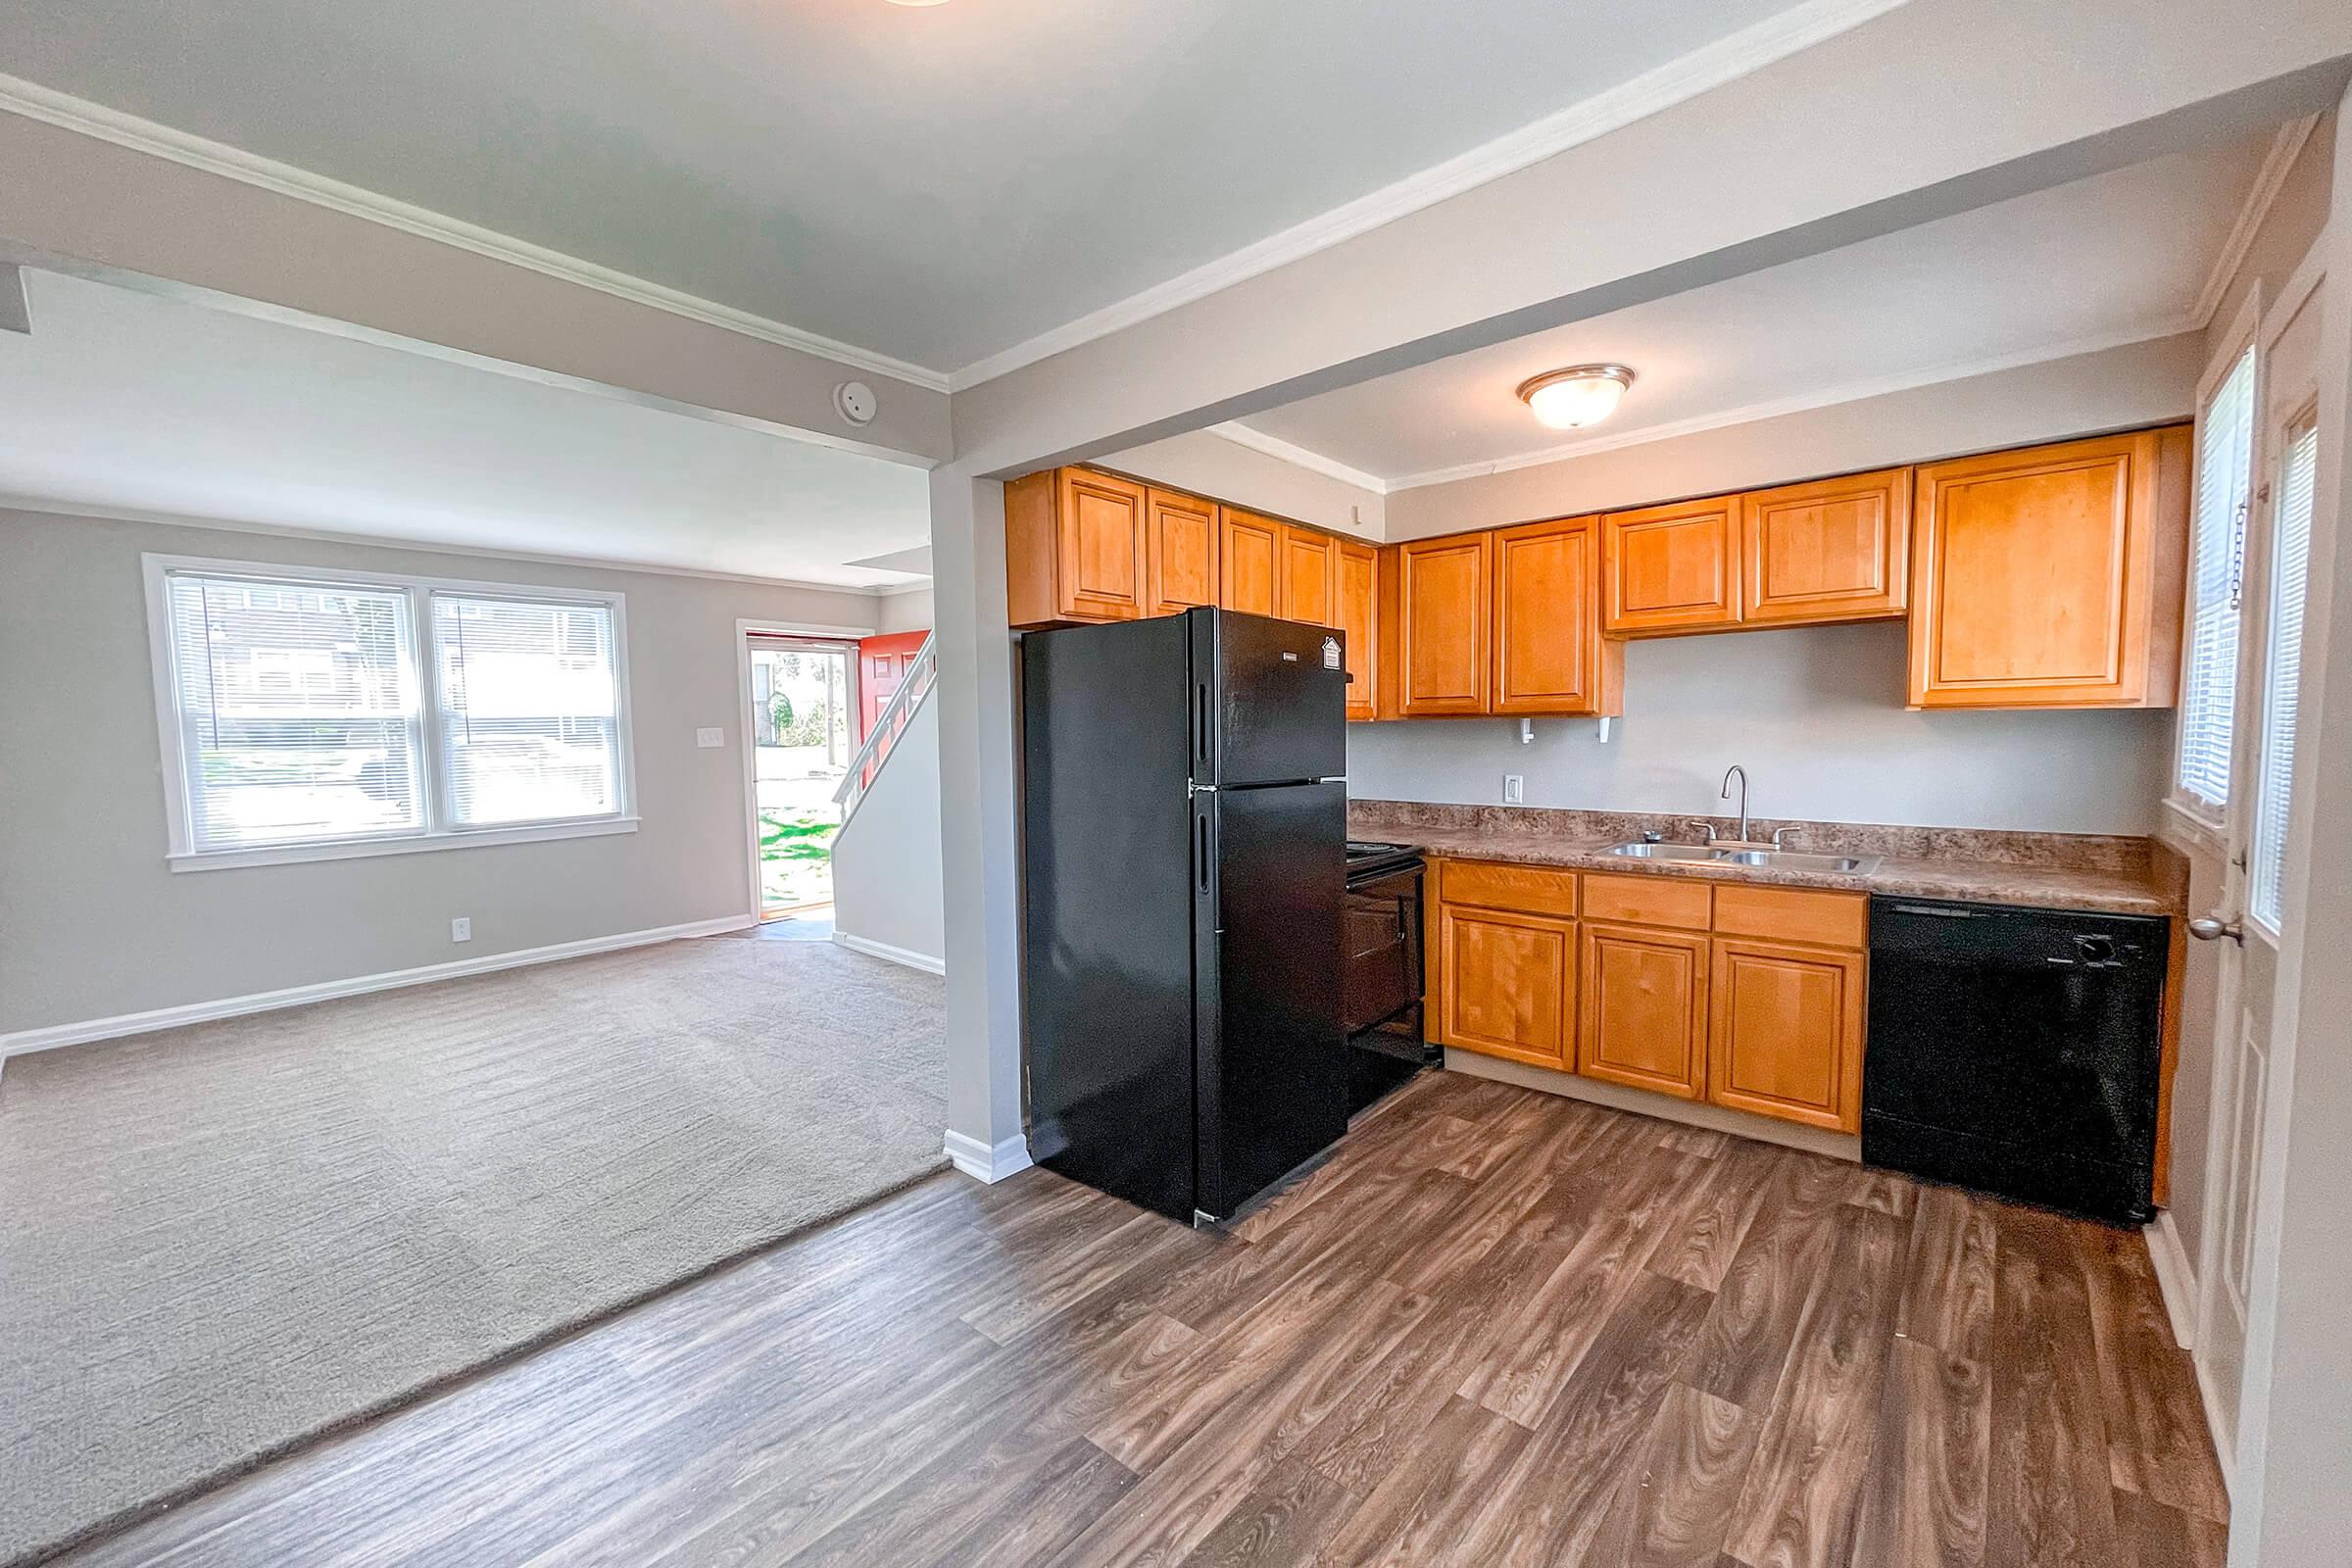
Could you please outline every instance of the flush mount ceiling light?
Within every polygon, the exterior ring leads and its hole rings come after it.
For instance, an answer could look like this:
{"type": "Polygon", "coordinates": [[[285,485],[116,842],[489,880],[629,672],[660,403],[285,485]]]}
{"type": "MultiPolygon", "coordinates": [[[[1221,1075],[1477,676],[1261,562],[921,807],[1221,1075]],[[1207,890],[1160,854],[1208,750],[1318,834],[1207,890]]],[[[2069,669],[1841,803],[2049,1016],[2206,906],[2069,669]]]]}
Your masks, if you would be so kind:
{"type": "Polygon", "coordinates": [[[889,0],[892,4],[908,7],[928,7],[946,3],[946,0],[889,0]]]}
{"type": "Polygon", "coordinates": [[[1557,369],[1531,378],[1517,387],[1517,396],[1526,403],[1540,422],[1554,429],[1580,428],[1599,422],[1612,413],[1635,377],[1633,369],[1618,364],[1592,364],[1557,369]]]}

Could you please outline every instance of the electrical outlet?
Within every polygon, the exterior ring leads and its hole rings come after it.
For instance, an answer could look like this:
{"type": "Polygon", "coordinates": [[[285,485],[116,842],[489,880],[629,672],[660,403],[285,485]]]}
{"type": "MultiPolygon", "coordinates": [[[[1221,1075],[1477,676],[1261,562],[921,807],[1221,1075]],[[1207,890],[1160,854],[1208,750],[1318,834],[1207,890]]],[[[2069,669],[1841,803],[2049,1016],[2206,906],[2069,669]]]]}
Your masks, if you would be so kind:
{"type": "Polygon", "coordinates": [[[454,917],[451,922],[451,940],[455,943],[468,942],[471,938],[470,917],[454,917]]]}
{"type": "Polygon", "coordinates": [[[697,747],[704,749],[715,749],[723,746],[723,730],[718,727],[704,727],[697,730],[697,747]]]}
{"type": "Polygon", "coordinates": [[[1516,805],[1523,804],[1524,796],[1524,775],[1507,774],[1503,776],[1502,800],[1505,805],[1516,805]]]}

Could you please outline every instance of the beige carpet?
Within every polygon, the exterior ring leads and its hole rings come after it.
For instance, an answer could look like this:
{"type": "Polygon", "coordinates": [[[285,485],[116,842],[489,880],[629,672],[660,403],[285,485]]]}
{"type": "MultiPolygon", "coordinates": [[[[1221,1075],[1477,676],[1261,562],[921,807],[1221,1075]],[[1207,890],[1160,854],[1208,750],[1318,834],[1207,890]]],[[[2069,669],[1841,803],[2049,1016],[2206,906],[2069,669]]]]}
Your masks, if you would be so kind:
{"type": "Polygon", "coordinates": [[[0,1081],[0,1563],[24,1558],[510,1352],[893,1188],[942,1164],[944,1051],[941,980],[824,944],[711,938],[17,1057],[0,1081]]]}

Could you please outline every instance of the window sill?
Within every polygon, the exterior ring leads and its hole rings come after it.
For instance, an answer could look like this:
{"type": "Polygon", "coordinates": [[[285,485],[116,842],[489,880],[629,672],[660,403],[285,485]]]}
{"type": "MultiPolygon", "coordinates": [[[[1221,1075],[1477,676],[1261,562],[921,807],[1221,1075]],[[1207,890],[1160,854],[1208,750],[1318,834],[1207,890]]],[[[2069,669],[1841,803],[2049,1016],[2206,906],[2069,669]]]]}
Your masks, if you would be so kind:
{"type": "Polygon", "coordinates": [[[2178,798],[2168,797],[2162,803],[2167,819],[2161,826],[2160,836],[2169,837],[2176,841],[2186,840],[2186,846],[2221,856],[2227,852],[2226,830],[2224,824],[2203,815],[2178,798]]]}
{"type": "Polygon", "coordinates": [[[366,858],[633,833],[641,819],[633,815],[476,830],[445,831],[382,839],[349,840],[219,851],[174,853],[167,857],[170,869],[174,873],[366,858]]]}

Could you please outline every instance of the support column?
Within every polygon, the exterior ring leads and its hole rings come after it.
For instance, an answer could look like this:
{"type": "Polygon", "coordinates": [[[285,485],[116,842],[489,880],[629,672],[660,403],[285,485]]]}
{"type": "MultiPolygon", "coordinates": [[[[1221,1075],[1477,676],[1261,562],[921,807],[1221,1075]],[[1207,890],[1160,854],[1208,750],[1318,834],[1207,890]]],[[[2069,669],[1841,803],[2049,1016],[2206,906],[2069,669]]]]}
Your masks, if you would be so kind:
{"type": "Polygon", "coordinates": [[[2340,1568],[2352,1533],[2352,1340],[2345,1303],[2352,1300],[2352,1227],[2345,1223],[2344,1195],[2352,1190],[2352,968],[2339,959],[2352,936],[2352,95],[2339,108],[2324,305],[2317,487],[2294,793],[2283,894],[2285,938],[2276,1003],[2273,1077],[2261,1168],[2230,1554],[2231,1568],[2340,1568]]]}
{"type": "Polygon", "coordinates": [[[1018,799],[1010,631],[1007,622],[1003,485],[950,465],[930,474],[940,752],[941,818],[947,1010],[948,1122],[945,1150],[960,1170],[989,1183],[1030,1164],[1024,1133],[1021,1054],[1018,799]]]}

